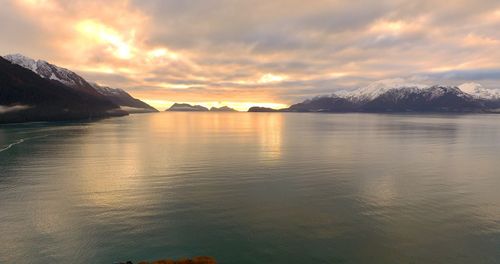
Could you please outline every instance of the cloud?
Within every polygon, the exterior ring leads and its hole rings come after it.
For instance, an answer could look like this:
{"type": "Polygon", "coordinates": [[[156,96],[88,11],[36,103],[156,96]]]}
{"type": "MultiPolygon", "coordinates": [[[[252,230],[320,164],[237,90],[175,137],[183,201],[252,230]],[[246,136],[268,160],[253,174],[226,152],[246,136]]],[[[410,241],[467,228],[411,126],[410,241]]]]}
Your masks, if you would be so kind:
{"type": "Polygon", "coordinates": [[[363,86],[375,80],[402,77],[453,85],[468,81],[481,81],[486,87],[500,87],[497,69],[500,69],[500,3],[496,0],[481,0],[477,1],[453,0],[447,2],[398,0],[362,1],[320,0],[306,3],[300,0],[279,0],[275,1],[253,0],[238,1],[226,0],[144,0],[111,0],[105,2],[94,0],[8,0],[0,12],[0,34],[11,36],[0,43],[0,53],[18,52],[47,60],[82,73],[85,77],[103,84],[125,88],[134,95],[149,100],[203,102],[231,101],[240,102],[245,101],[288,104],[315,95],[363,86]]]}
{"type": "Polygon", "coordinates": [[[467,80],[479,81],[484,80],[496,80],[500,81],[500,68],[498,69],[483,69],[461,70],[454,70],[435,73],[431,73],[423,74],[422,75],[428,78],[436,79],[441,80],[458,80],[462,81],[467,80]]]}
{"type": "Polygon", "coordinates": [[[24,110],[30,108],[30,106],[22,105],[16,105],[8,106],[0,105],[0,114],[4,114],[6,113],[19,111],[24,110]]]}

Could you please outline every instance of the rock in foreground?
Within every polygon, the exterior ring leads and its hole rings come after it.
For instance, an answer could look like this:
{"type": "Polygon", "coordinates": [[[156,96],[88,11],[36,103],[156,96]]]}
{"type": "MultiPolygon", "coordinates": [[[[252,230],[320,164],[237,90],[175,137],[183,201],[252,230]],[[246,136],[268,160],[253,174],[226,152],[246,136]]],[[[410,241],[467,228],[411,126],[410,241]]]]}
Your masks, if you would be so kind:
{"type": "MultiPolygon", "coordinates": [[[[139,262],[138,264],[215,264],[217,263],[215,259],[211,257],[205,256],[199,256],[201,257],[197,257],[190,259],[170,260],[172,259],[162,260],[158,260],[150,262],[144,261],[139,262]]],[[[135,264],[133,263],[129,261],[130,262],[118,263],[121,264],[135,264]]]]}

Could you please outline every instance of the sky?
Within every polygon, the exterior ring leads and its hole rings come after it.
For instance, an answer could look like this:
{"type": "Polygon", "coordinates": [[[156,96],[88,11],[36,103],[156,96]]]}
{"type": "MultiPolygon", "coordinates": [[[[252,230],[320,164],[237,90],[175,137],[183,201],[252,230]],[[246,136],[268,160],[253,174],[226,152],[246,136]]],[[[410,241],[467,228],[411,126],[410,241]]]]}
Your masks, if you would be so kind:
{"type": "Polygon", "coordinates": [[[314,96],[363,87],[374,81],[401,78],[412,83],[458,85],[467,82],[477,82],[488,88],[500,88],[500,0],[450,0],[446,1],[424,0],[419,1],[395,0],[317,0],[313,1],[293,0],[98,0],[0,0],[0,55],[19,53],[35,59],[42,59],[77,72],[87,79],[103,85],[125,89],[134,96],[162,109],[177,101],[213,106],[227,105],[243,110],[255,105],[280,108],[314,96]]]}

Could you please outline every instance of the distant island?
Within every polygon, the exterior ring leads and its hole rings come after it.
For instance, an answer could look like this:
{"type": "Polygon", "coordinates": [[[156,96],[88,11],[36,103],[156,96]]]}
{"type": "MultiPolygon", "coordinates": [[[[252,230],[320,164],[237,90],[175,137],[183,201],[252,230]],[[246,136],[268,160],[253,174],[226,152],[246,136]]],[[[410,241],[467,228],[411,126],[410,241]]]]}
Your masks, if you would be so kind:
{"type": "Polygon", "coordinates": [[[223,106],[218,108],[216,107],[211,107],[210,110],[212,112],[236,112],[238,111],[234,109],[227,106],[223,106]]]}
{"type": "Polygon", "coordinates": [[[500,90],[490,89],[483,88],[481,85],[473,83],[464,84],[458,87],[436,85],[432,86],[392,83],[376,82],[369,86],[351,91],[343,91],[327,96],[319,96],[290,106],[284,109],[274,109],[262,107],[252,107],[247,112],[319,112],[342,113],[351,113],[355,112],[364,113],[394,113],[417,112],[468,113],[500,113],[500,90]]]}
{"type": "Polygon", "coordinates": [[[191,112],[198,112],[209,111],[209,109],[203,106],[199,105],[192,105],[185,103],[174,103],[171,107],[166,110],[167,111],[172,111],[191,112]]]}
{"type": "Polygon", "coordinates": [[[271,109],[273,108],[263,107],[255,106],[250,108],[249,108],[248,112],[278,112],[283,110],[271,109]]]}
{"type": "Polygon", "coordinates": [[[214,107],[213,107],[209,109],[203,106],[199,105],[193,105],[185,103],[174,103],[171,107],[166,110],[167,111],[180,112],[237,112],[236,110],[226,106],[218,107],[220,108],[214,107]]]}

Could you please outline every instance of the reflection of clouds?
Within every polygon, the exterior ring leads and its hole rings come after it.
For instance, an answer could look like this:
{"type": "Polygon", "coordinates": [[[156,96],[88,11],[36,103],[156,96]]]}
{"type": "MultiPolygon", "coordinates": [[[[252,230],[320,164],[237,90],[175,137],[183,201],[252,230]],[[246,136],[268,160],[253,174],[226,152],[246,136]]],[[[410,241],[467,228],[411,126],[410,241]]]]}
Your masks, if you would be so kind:
{"type": "MultiPolygon", "coordinates": [[[[78,189],[78,193],[85,193],[81,198],[87,206],[101,208],[132,208],[142,205],[156,194],[148,191],[144,177],[151,168],[145,167],[145,161],[152,158],[150,147],[154,142],[140,129],[122,126],[117,119],[117,123],[95,123],[90,125],[87,133],[77,140],[86,143],[77,145],[81,147],[72,155],[83,158],[74,160],[79,180],[71,187],[78,189]],[[99,131],[98,135],[94,131],[99,131]]],[[[168,168],[168,163],[163,163],[164,168],[168,168]]]]}
{"type": "MultiPolygon", "coordinates": [[[[40,126],[30,132],[52,135],[34,142],[37,147],[21,154],[30,144],[20,145],[19,152],[0,160],[2,167],[0,215],[0,232],[5,241],[0,248],[0,257],[25,261],[29,256],[41,262],[71,263],[67,258],[94,259],[101,257],[87,252],[121,252],[125,250],[151,250],[162,253],[163,249],[201,242],[207,249],[218,251],[221,245],[213,242],[214,236],[250,245],[252,250],[266,250],[274,245],[286,245],[282,252],[312,252],[325,257],[337,254],[332,248],[366,262],[375,257],[398,261],[410,259],[417,254],[426,262],[441,260],[465,252],[466,256],[498,256],[498,244],[494,239],[500,230],[500,207],[498,150],[500,146],[500,129],[497,115],[387,115],[343,114],[335,115],[260,113],[173,113],[169,112],[102,120],[80,126],[56,125],[57,129],[47,129],[45,124],[22,125],[23,129],[40,126]]],[[[0,134],[7,138],[18,136],[19,128],[0,128],[0,134]]],[[[7,263],[18,263],[23,261],[3,261],[7,263]]]]}
{"type": "MultiPolygon", "coordinates": [[[[216,144],[220,137],[224,138],[225,133],[237,133],[239,136],[230,139],[240,144],[256,145],[259,149],[258,153],[265,159],[272,159],[277,158],[281,155],[283,139],[283,129],[284,115],[279,113],[201,113],[166,112],[150,116],[152,121],[148,124],[155,131],[161,133],[165,133],[165,137],[175,136],[176,144],[184,144],[188,145],[194,138],[205,143],[214,144],[214,147],[225,147],[216,144]]],[[[225,144],[232,144],[230,141],[225,144]]]]}
{"type": "Polygon", "coordinates": [[[283,133],[283,124],[284,120],[283,114],[273,113],[262,113],[256,115],[255,120],[255,130],[259,138],[260,154],[264,160],[271,160],[275,159],[280,158],[282,153],[283,133]]]}
{"type": "Polygon", "coordinates": [[[371,177],[367,177],[362,185],[363,189],[362,191],[366,198],[365,202],[369,203],[371,207],[374,206],[379,208],[394,205],[395,202],[398,195],[397,191],[396,176],[389,174],[387,174],[382,176],[378,175],[371,175],[371,177]]]}
{"type": "Polygon", "coordinates": [[[489,116],[465,117],[461,115],[453,116],[433,115],[429,116],[387,116],[363,135],[373,130],[378,139],[370,144],[364,144],[364,153],[371,163],[358,165],[354,170],[361,175],[357,184],[359,188],[358,199],[363,213],[378,222],[381,229],[393,239],[404,239],[425,243],[429,235],[441,236],[445,240],[449,236],[448,232],[461,233],[466,237],[481,234],[491,234],[500,230],[500,207],[497,202],[500,198],[497,188],[500,183],[500,179],[491,176],[498,175],[497,148],[499,132],[498,127],[489,116]],[[431,221],[433,226],[423,225],[431,221]]]}
{"type": "Polygon", "coordinates": [[[85,160],[88,164],[86,169],[80,172],[80,180],[78,185],[82,192],[90,194],[85,198],[95,206],[112,208],[125,206],[131,202],[128,198],[134,195],[128,190],[135,190],[140,189],[141,182],[140,179],[141,160],[140,153],[137,148],[140,147],[135,143],[124,143],[120,144],[117,139],[106,137],[109,142],[102,144],[85,144],[81,154],[87,157],[95,157],[95,159],[85,160]]]}

